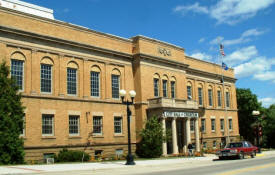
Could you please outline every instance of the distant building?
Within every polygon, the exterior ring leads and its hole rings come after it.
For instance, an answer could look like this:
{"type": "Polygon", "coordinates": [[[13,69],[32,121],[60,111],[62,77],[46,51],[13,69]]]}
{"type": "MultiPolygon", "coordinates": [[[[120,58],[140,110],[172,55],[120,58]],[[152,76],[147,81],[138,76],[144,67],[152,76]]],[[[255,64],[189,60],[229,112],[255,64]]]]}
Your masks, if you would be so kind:
{"type": "Polygon", "coordinates": [[[230,140],[237,140],[239,135],[235,82],[234,73],[232,69],[223,72],[224,76],[224,89],[221,80],[222,66],[186,56],[183,48],[168,43],[143,36],[138,36],[128,39],[92,30],[65,22],[54,20],[51,10],[27,4],[28,8],[36,7],[34,11],[40,10],[44,13],[26,13],[13,8],[6,8],[5,3],[10,2],[24,6],[22,1],[1,0],[0,11],[0,60],[6,60],[11,69],[11,76],[15,78],[22,94],[25,111],[25,127],[22,133],[26,155],[26,160],[40,160],[64,148],[83,150],[92,155],[102,154],[106,156],[122,155],[127,153],[127,131],[126,108],[121,102],[119,95],[119,89],[132,90],[136,91],[135,105],[131,107],[132,113],[131,121],[132,145],[134,151],[139,138],[136,133],[142,129],[147,118],[155,115],[159,117],[165,129],[171,128],[173,137],[171,142],[163,143],[163,154],[176,154],[187,151],[187,146],[190,142],[196,145],[196,150],[217,148],[224,142],[229,132],[230,140]]]}

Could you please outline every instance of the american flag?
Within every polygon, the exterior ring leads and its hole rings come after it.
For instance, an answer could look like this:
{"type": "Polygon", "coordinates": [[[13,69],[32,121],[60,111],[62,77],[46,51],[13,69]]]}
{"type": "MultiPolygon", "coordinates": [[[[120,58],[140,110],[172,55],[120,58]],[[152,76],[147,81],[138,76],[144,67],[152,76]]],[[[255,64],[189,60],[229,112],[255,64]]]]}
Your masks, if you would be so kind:
{"type": "Polygon", "coordinates": [[[220,46],[220,54],[223,56],[225,56],[224,49],[224,47],[221,43],[220,46]]]}

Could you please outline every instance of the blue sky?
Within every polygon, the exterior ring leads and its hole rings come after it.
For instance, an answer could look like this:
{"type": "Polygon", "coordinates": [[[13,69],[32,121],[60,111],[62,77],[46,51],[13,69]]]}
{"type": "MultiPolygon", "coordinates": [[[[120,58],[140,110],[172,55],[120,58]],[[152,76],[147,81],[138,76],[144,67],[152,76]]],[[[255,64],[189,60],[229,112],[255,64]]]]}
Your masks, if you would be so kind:
{"type": "Polygon", "coordinates": [[[52,0],[24,0],[24,1],[49,8],[54,10],[55,19],[87,27],[91,29],[127,38],[138,35],[143,35],[171,43],[184,48],[187,55],[212,62],[218,63],[219,48],[218,41],[223,42],[225,54],[224,62],[235,69],[235,74],[238,79],[236,86],[240,88],[250,88],[254,94],[258,95],[258,99],[266,107],[275,102],[275,0],[137,0],[52,0]]]}

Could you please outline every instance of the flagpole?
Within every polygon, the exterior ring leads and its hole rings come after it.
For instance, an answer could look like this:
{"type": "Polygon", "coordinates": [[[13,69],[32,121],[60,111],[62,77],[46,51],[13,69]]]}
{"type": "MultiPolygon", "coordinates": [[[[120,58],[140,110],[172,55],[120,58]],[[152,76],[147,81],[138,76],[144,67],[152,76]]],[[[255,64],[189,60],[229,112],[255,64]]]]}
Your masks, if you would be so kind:
{"type": "Polygon", "coordinates": [[[228,114],[226,103],[226,92],[224,82],[224,69],[222,63],[223,65],[223,58],[224,54],[221,54],[221,49],[224,49],[222,48],[221,48],[222,44],[220,43],[220,55],[222,68],[221,72],[222,82],[223,89],[224,105],[225,114],[226,126],[227,133],[226,136],[227,134],[226,139],[226,143],[230,143],[230,138],[229,125],[228,116],[227,112],[228,114]]]}

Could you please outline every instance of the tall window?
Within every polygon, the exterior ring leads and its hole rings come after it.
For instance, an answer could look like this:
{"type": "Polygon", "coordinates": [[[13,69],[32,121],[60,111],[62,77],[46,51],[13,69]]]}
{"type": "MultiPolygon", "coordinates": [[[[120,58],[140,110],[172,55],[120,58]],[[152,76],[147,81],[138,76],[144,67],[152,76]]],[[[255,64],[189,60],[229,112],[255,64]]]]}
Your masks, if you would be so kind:
{"type": "Polygon", "coordinates": [[[76,95],[77,93],[77,70],[72,68],[67,68],[67,94],[76,95]]]}
{"type": "Polygon", "coordinates": [[[232,130],[233,129],[232,120],[233,119],[229,119],[229,130],[232,130]]]}
{"type": "Polygon", "coordinates": [[[19,90],[23,90],[23,81],[24,71],[23,66],[24,62],[20,60],[11,60],[11,76],[15,81],[17,87],[18,85],[19,89],[19,90]]]}
{"type": "Polygon", "coordinates": [[[224,119],[220,119],[220,127],[221,131],[224,131],[224,119]]]}
{"type": "Polygon", "coordinates": [[[213,148],[216,148],[217,144],[216,146],[216,141],[213,141],[213,148]]]}
{"type": "Polygon", "coordinates": [[[112,74],[112,98],[118,99],[119,97],[120,82],[120,77],[121,76],[112,74]]]}
{"type": "Polygon", "coordinates": [[[175,81],[171,81],[171,98],[175,98],[175,81]]]}
{"type": "Polygon", "coordinates": [[[198,96],[199,100],[198,98],[199,102],[199,105],[202,106],[203,104],[203,94],[202,89],[200,86],[198,89],[198,96]]]}
{"type": "Polygon", "coordinates": [[[22,129],[20,133],[20,136],[25,136],[25,128],[26,124],[25,126],[26,122],[26,118],[24,113],[23,121],[22,125],[23,123],[23,125],[22,129]]]}
{"type": "Polygon", "coordinates": [[[205,132],[206,126],[205,119],[201,119],[201,132],[205,132]]]}
{"type": "Polygon", "coordinates": [[[159,97],[159,79],[155,78],[154,79],[154,95],[155,97],[159,97]]]}
{"type": "Polygon", "coordinates": [[[51,89],[52,85],[51,86],[52,78],[52,71],[51,73],[52,69],[51,71],[52,66],[50,65],[45,64],[41,64],[41,92],[51,93],[51,89]]]}
{"type": "Polygon", "coordinates": [[[215,119],[211,119],[211,130],[214,131],[215,131],[216,127],[215,126],[215,119]]]}
{"type": "Polygon", "coordinates": [[[219,89],[217,92],[218,103],[218,107],[221,107],[222,106],[222,102],[221,99],[222,101],[221,95],[221,91],[219,89]]]}
{"type": "Polygon", "coordinates": [[[192,87],[188,85],[187,88],[187,97],[190,101],[192,98],[192,87]]]}
{"type": "Polygon", "coordinates": [[[69,135],[79,135],[79,116],[74,115],[70,115],[69,118],[69,135]]]}
{"type": "Polygon", "coordinates": [[[190,131],[194,131],[195,120],[193,119],[191,119],[190,122],[190,131]]]}
{"type": "Polygon", "coordinates": [[[162,80],[163,90],[163,97],[167,97],[167,80],[162,80]]]}
{"type": "Polygon", "coordinates": [[[230,107],[230,96],[229,92],[226,92],[226,107],[230,107]]]}
{"type": "Polygon", "coordinates": [[[117,134],[121,134],[122,132],[122,117],[114,117],[114,132],[117,134]]]}
{"type": "Polygon", "coordinates": [[[93,119],[93,133],[96,134],[102,134],[102,116],[94,116],[93,119]]]}
{"type": "Polygon", "coordinates": [[[213,106],[212,95],[213,97],[212,90],[213,89],[208,89],[208,100],[209,106],[213,106]]]}
{"type": "Polygon", "coordinates": [[[54,135],[54,115],[50,114],[42,114],[42,135],[50,136],[54,135]]]}
{"type": "Polygon", "coordinates": [[[99,97],[100,93],[99,94],[100,84],[99,77],[100,79],[100,73],[98,72],[91,71],[90,74],[90,80],[91,96],[94,97],[99,97]]]}

